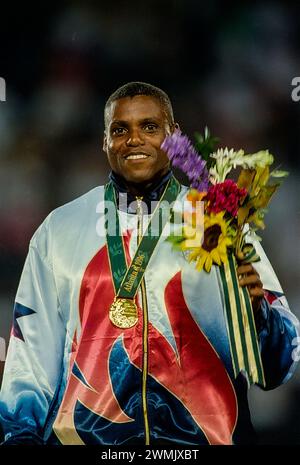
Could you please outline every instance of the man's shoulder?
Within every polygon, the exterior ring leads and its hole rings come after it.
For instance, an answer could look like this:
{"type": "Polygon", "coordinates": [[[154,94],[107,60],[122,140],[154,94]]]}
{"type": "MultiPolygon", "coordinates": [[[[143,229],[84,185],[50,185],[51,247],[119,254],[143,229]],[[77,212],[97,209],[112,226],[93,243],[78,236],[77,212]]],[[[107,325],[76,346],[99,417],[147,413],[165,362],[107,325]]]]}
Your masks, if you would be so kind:
{"type": "Polygon", "coordinates": [[[97,205],[104,199],[104,186],[97,186],[84,194],[63,205],[58,207],[49,213],[48,215],[38,228],[34,234],[31,241],[32,245],[39,237],[50,234],[65,234],[73,229],[74,233],[80,227],[86,224],[87,219],[97,214],[97,205]]]}
{"type": "Polygon", "coordinates": [[[67,203],[54,209],[48,216],[50,217],[52,221],[57,218],[65,218],[69,215],[76,213],[83,213],[87,210],[90,211],[91,209],[96,207],[99,201],[103,200],[104,190],[104,186],[97,186],[89,191],[67,203]]]}

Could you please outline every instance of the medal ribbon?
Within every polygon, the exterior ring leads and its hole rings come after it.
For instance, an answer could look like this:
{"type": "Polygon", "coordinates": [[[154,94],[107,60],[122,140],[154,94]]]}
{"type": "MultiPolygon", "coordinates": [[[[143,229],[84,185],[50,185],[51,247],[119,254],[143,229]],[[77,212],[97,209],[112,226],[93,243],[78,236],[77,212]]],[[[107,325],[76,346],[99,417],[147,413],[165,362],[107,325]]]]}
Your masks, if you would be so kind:
{"type": "Polygon", "coordinates": [[[116,222],[115,234],[110,234],[109,218],[106,218],[105,229],[106,227],[106,237],[112,276],[117,298],[134,299],[151,257],[158,242],[165,225],[168,222],[171,212],[170,204],[175,201],[180,190],[180,185],[173,175],[169,181],[159,202],[155,209],[144,234],[129,267],[127,266],[122,235],[120,229],[119,218],[117,210],[116,199],[114,188],[110,181],[105,187],[105,201],[106,211],[109,211],[107,202],[112,202],[116,210],[116,214],[114,218],[116,222]],[[167,203],[169,215],[163,214],[167,203]]]}

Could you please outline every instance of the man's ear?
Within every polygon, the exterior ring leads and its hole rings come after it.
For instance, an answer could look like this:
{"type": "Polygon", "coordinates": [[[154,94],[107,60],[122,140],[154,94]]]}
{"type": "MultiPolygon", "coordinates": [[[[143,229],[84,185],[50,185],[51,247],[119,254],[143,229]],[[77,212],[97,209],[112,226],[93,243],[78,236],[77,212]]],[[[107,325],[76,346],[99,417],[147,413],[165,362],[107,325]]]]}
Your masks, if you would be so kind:
{"type": "Polygon", "coordinates": [[[105,132],[104,131],[103,142],[102,148],[105,153],[107,153],[107,137],[105,132]]]}
{"type": "Polygon", "coordinates": [[[172,134],[175,130],[180,130],[179,122],[178,124],[177,122],[173,124],[171,130],[172,134]]]}

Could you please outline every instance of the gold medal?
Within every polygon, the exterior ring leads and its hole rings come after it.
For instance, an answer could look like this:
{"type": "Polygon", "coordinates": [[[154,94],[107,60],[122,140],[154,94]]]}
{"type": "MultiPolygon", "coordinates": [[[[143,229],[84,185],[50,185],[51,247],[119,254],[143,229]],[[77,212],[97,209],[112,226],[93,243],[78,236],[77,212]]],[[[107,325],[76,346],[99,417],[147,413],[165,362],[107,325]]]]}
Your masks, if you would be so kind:
{"type": "Polygon", "coordinates": [[[137,307],[133,299],[122,298],[120,297],[116,297],[110,308],[109,315],[110,320],[115,326],[123,329],[127,329],[133,327],[137,323],[138,319],[138,312],[137,307]]]}

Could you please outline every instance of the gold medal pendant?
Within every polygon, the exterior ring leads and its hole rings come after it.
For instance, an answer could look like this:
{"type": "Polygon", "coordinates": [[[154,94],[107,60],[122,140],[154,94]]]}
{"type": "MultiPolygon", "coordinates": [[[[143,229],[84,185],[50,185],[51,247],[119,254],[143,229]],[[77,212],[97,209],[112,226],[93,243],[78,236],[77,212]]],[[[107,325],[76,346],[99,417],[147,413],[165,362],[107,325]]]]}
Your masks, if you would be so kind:
{"type": "Polygon", "coordinates": [[[137,307],[134,300],[120,297],[116,297],[110,308],[109,317],[114,326],[119,328],[126,329],[133,327],[138,321],[138,312],[137,307]]]}

